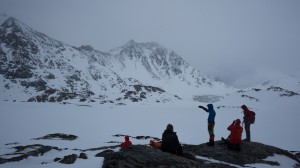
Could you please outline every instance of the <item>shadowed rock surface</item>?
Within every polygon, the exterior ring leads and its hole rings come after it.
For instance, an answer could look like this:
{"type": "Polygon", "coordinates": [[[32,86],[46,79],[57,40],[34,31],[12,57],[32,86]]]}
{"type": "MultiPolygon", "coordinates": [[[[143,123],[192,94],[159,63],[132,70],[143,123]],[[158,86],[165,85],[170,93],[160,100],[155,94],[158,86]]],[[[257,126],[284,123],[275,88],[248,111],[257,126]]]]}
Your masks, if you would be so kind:
{"type": "Polygon", "coordinates": [[[274,147],[255,142],[244,142],[242,146],[242,150],[239,152],[231,150],[228,150],[226,145],[219,141],[217,141],[215,147],[210,147],[205,144],[197,145],[183,145],[184,154],[188,154],[184,156],[179,156],[163,152],[160,150],[144,145],[136,145],[131,148],[122,150],[115,152],[111,150],[104,151],[96,155],[106,158],[103,164],[103,168],[118,167],[162,167],[160,168],[169,167],[179,167],[196,168],[201,167],[208,168],[212,167],[217,168],[244,166],[247,164],[252,164],[259,163],[278,166],[280,164],[275,161],[270,161],[264,160],[270,156],[274,156],[274,154],[283,155],[292,159],[298,162],[298,168],[300,162],[298,158],[294,155],[287,151],[274,147]],[[186,156],[194,156],[198,159],[187,158],[186,156]]]}
{"type": "Polygon", "coordinates": [[[36,138],[33,139],[36,140],[44,139],[53,140],[59,140],[57,139],[63,140],[67,140],[71,141],[76,139],[79,138],[75,135],[69,134],[57,133],[53,133],[55,134],[48,134],[42,137],[36,138]]]}

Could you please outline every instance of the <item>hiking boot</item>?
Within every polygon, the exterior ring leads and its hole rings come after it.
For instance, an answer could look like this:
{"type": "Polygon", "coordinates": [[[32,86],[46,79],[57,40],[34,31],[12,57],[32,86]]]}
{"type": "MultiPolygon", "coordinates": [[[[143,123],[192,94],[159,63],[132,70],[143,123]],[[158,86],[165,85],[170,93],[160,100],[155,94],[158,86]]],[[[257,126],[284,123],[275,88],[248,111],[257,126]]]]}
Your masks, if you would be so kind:
{"type": "Polygon", "coordinates": [[[206,143],[208,144],[206,145],[211,146],[215,146],[214,143],[214,141],[210,141],[206,143]]]}

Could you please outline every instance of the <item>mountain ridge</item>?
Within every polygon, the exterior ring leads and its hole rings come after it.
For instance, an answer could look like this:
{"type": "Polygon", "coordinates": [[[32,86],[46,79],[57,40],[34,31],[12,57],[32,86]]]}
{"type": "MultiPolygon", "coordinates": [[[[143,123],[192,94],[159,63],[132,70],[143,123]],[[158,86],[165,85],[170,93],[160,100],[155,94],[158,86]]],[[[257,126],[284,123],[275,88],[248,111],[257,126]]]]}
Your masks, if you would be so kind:
{"type": "Polygon", "coordinates": [[[118,47],[107,52],[103,52],[95,49],[91,46],[85,45],[78,47],[74,47],[56,40],[36,31],[12,17],[8,17],[0,26],[0,70],[3,96],[2,94],[2,100],[9,100],[47,102],[45,101],[58,102],[70,100],[89,101],[114,102],[123,103],[127,101],[173,102],[181,99],[198,89],[202,92],[210,92],[217,93],[221,91],[226,92],[230,92],[235,89],[221,82],[216,82],[209,79],[194,68],[190,67],[184,60],[173,51],[167,49],[155,42],[141,43],[137,43],[133,40],[128,41],[125,45],[118,47]],[[22,94],[14,95],[11,94],[10,88],[19,90],[22,94]],[[185,91],[178,92],[178,88],[185,90],[193,90],[184,96],[185,91]]]}

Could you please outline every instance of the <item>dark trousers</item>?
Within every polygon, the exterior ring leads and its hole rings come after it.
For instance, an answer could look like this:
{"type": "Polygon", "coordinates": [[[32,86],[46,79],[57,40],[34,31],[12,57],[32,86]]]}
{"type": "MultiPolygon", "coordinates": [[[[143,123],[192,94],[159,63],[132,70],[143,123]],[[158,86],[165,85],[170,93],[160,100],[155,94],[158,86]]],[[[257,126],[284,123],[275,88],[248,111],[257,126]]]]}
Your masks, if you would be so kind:
{"type": "Polygon", "coordinates": [[[251,137],[250,128],[251,124],[249,123],[250,124],[246,123],[245,124],[246,138],[245,140],[250,142],[251,141],[251,137]]]}

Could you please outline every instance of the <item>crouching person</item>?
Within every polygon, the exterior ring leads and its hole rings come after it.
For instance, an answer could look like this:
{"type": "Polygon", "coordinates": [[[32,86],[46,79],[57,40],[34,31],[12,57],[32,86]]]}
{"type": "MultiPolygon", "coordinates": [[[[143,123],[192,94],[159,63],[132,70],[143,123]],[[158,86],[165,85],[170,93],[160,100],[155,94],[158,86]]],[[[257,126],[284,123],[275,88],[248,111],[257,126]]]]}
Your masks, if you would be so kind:
{"type": "Polygon", "coordinates": [[[227,139],[224,139],[222,136],[222,141],[226,143],[229,149],[230,149],[234,150],[239,151],[241,150],[242,136],[243,128],[240,126],[241,122],[238,118],[237,120],[234,120],[232,124],[227,128],[230,132],[230,134],[227,139]]]}

